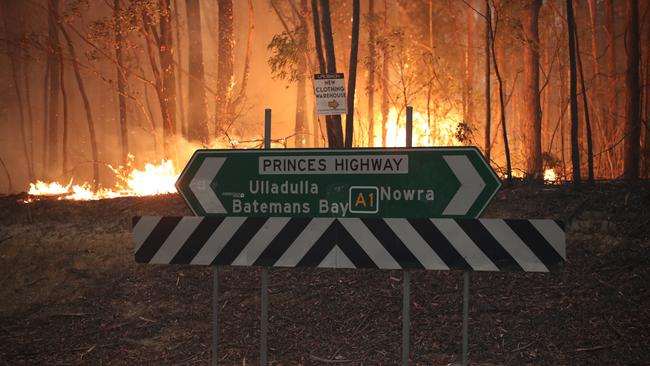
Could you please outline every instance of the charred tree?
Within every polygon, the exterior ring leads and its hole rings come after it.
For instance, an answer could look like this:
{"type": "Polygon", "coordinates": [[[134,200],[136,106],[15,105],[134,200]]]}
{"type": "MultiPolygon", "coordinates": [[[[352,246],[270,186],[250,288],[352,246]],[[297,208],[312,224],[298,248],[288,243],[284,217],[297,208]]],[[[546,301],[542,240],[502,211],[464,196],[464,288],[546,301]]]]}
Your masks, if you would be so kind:
{"type": "Polygon", "coordinates": [[[585,119],[587,150],[588,174],[588,182],[594,182],[594,169],[593,152],[592,133],[588,99],[587,94],[587,90],[584,75],[584,70],[581,57],[579,37],[578,34],[577,25],[574,25],[574,33],[576,48],[576,53],[581,85],[581,92],[583,103],[583,107],[585,119]]]}
{"type": "Polygon", "coordinates": [[[491,157],[491,61],[490,57],[491,39],[491,8],[489,0],[485,0],[486,27],[485,34],[485,106],[486,110],[485,115],[486,120],[485,123],[485,139],[484,148],[485,156],[489,164],[491,157]]]}
{"type": "Polygon", "coordinates": [[[143,21],[143,32],[146,39],[146,44],[147,54],[155,80],[154,84],[159,102],[162,118],[162,134],[163,154],[166,159],[175,158],[176,116],[176,104],[175,81],[174,63],[172,49],[171,14],[171,10],[169,4],[169,0],[161,0],[160,5],[160,18],[159,31],[157,31],[150,16],[145,11],[142,15],[143,21]],[[158,52],[158,60],[157,62],[155,52],[151,45],[155,46],[158,52]]]}
{"type": "Polygon", "coordinates": [[[49,63],[46,62],[46,68],[44,73],[43,88],[43,112],[42,135],[41,158],[41,169],[40,174],[43,179],[47,179],[48,175],[49,175],[47,167],[48,137],[49,97],[49,88],[50,72],[49,63]]]}
{"type": "Polygon", "coordinates": [[[354,106],[355,98],[356,80],[357,62],[359,39],[360,6],[360,0],[353,0],[353,16],[352,25],[351,48],[349,64],[348,84],[347,107],[346,122],[345,145],[346,148],[351,148],[353,143],[354,117],[354,106]]]}
{"type": "Polygon", "coordinates": [[[120,0],[114,0],[114,20],[115,48],[117,80],[119,112],[119,121],[122,151],[121,156],[122,164],[126,165],[128,161],[129,148],[127,116],[126,97],[127,89],[126,69],[124,68],[123,53],[124,42],[120,17],[120,0]]]}
{"type": "Polygon", "coordinates": [[[640,129],[641,125],[640,100],[641,93],[640,86],[640,30],[639,32],[638,0],[627,0],[626,5],[627,31],[626,36],[627,56],[626,79],[626,117],[624,141],[624,177],[629,180],[636,180],[639,178],[640,158],[640,129]]]}
{"type": "MultiPolygon", "coordinates": [[[[327,72],[325,59],[323,51],[321,30],[320,27],[320,20],[318,0],[312,0],[311,3],[312,16],[312,20],[314,32],[314,41],[317,59],[320,73],[323,74],[327,72]]],[[[317,146],[316,127],[320,130],[321,128],[317,113],[315,110],[314,127],[314,138],[315,146],[317,146]],[[315,124],[318,123],[318,126],[315,124]]],[[[326,126],[330,123],[331,116],[325,116],[326,126]]]]}
{"type": "MultiPolygon", "coordinates": [[[[607,64],[608,93],[607,114],[606,122],[604,126],[606,138],[609,143],[614,142],[617,127],[618,113],[617,73],[617,65],[616,34],[616,27],[613,0],[604,0],[605,14],[605,27],[607,35],[607,50],[606,54],[607,64]]],[[[619,161],[616,157],[615,150],[611,150],[614,162],[619,161]]],[[[617,172],[611,172],[615,176],[617,172]]]]}
{"type": "MultiPolygon", "coordinates": [[[[646,46],[645,82],[644,92],[645,98],[645,110],[644,119],[645,131],[643,147],[644,145],[644,178],[650,178],[650,48],[646,46]]],[[[646,34],[646,44],[650,43],[650,22],[646,22],[647,33],[646,34]]]]}
{"type": "Polygon", "coordinates": [[[47,62],[49,73],[48,116],[47,121],[47,135],[48,139],[47,144],[48,149],[47,154],[47,162],[45,166],[46,178],[51,179],[57,176],[59,156],[59,117],[60,67],[58,58],[61,52],[59,43],[57,27],[59,0],[48,0],[48,53],[47,62]]]}
{"type": "MultiPolygon", "coordinates": [[[[178,97],[179,121],[179,125],[181,129],[180,133],[183,138],[188,139],[188,124],[186,118],[183,88],[183,80],[182,73],[179,72],[178,76],[176,78],[176,93],[178,97]]],[[[175,27],[174,28],[175,48],[176,64],[179,70],[183,69],[182,63],[183,59],[180,33],[181,35],[181,25],[179,13],[179,8],[177,0],[173,0],[173,11],[175,27]]],[[[191,22],[200,23],[200,18],[191,22]]]]}
{"type": "Polygon", "coordinates": [[[219,27],[218,38],[219,42],[218,47],[218,55],[216,97],[215,116],[215,133],[216,137],[220,137],[220,135],[227,131],[232,121],[232,117],[227,114],[229,110],[229,103],[231,102],[234,80],[234,43],[233,4],[233,0],[218,0],[218,23],[219,27]]]}
{"type": "Polygon", "coordinates": [[[506,175],[508,182],[512,182],[512,170],[510,150],[508,138],[506,119],[505,99],[504,92],[504,82],[499,69],[498,61],[496,56],[494,32],[491,23],[488,23],[490,36],[491,46],[490,46],[493,64],[499,87],[500,118],[500,122],[502,129],[502,133],[504,145],[504,149],[506,160],[506,175]]]}
{"type": "MultiPolygon", "coordinates": [[[[245,100],[248,81],[250,74],[250,68],[252,57],[252,49],[255,25],[253,2],[252,0],[248,0],[248,22],[247,43],[241,82],[239,90],[236,97],[232,95],[228,104],[228,109],[227,114],[231,120],[234,120],[236,113],[236,109],[241,107],[245,100]]],[[[233,89],[232,93],[234,93],[233,89]]]]}
{"type": "Polygon", "coordinates": [[[188,107],[188,140],[192,142],[200,143],[207,147],[209,140],[207,108],[205,90],[205,83],[201,21],[201,13],[199,0],[186,0],[187,19],[189,47],[189,59],[188,98],[189,102],[188,107]]]}
{"type": "Polygon", "coordinates": [[[525,155],[526,163],[526,175],[534,180],[541,180],[543,176],[542,151],[541,144],[541,127],[542,113],[540,103],[539,78],[540,43],[538,22],[540,9],[542,4],[542,0],[532,0],[527,2],[524,9],[523,26],[526,43],[524,49],[523,61],[524,65],[524,88],[523,99],[525,104],[524,131],[526,151],[525,155]]]}
{"type": "Polygon", "coordinates": [[[376,62],[377,58],[376,41],[376,30],[374,6],[374,2],[370,0],[369,5],[367,23],[369,36],[368,43],[368,75],[366,88],[368,97],[368,141],[367,143],[368,147],[374,147],[374,129],[375,125],[374,116],[374,102],[376,62]]]}
{"type": "Polygon", "coordinates": [[[27,58],[25,58],[25,64],[23,68],[23,74],[25,90],[27,113],[28,111],[29,125],[29,136],[28,143],[30,154],[32,167],[34,176],[36,173],[35,163],[36,159],[34,146],[35,144],[34,136],[35,126],[35,121],[33,115],[33,107],[31,99],[30,82],[29,77],[31,73],[29,69],[29,64],[27,58]]]}
{"type": "Polygon", "coordinates": [[[580,158],[579,149],[578,122],[578,106],[577,93],[576,70],[576,59],[575,34],[574,26],[575,22],[573,12],[573,4],[572,0],[566,0],[568,28],[568,35],[570,70],[570,99],[571,121],[570,137],[571,139],[571,150],[572,172],[573,183],[576,188],[581,185],[580,158]]]}
{"type": "MultiPolygon", "coordinates": [[[[381,124],[381,135],[382,147],[386,147],[387,137],[387,126],[389,110],[389,78],[390,56],[390,50],[388,42],[384,41],[382,45],[382,70],[381,81],[382,85],[381,104],[380,108],[381,108],[382,119],[381,124]]],[[[383,29],[386,30],[388,26],[389,7],[388,0],[384,0],[384,6],[383,29]]]]}
{"type": "MultiPolygon", "coordinates": [[[[306,50],[299,57],[297,67],[297,86],[296,105],[294,130],[295,136],[295,146],[299,148],[306,147],[309,134],[307,120],[307,76],[308,70],[307,59],[309,56],[306,50]]],[[[300,5],[299,27],[297,32],[298,40],[298,44],[303,48],[307,48],[308,40],[308,26],[306,18],[308,13],[307,0],[301,0],[300,5]]],[[[316,134],[316,129],[313,133],[316,134]]]]}
{"type": "MultiPolygon", "coordinates": [[[[606,112],[605,103],[601,102],[603,101],[601,82],[600,83],[602,77],[599,62],[598,31],[598,4],[596,0],[589,0],[589,9],[591,32],[591,47],[592,69],[593,80],[592,107],[594,120],[601,132],[601,137],[602,139],[603,121],[603,117],[606,112]]],[[[601,146],[603,145],[604,141],[602,141],[601,146]]]]}
{"type": "Polygon", "coordinates": [[[60,85],[62,100],[63,112],[62,129],[63,127],[62,150],[62,165],[63,179],[67,181],[70,167],[69,164],[69,153],[68,149],[69,139],[69,115],[68,104],[67,91],[65,87],[65,68],[63,58],[60,58],[60,85]]]}
{"type": "Polygon", "coordinates": [[[320,17],[318,7],[318,0],[312,0],[311,5],[312,13],[312,17],[314,32],[315,46],[317,59],[319,66],[319,73],[326,73],[326,65],[322,45],[322,39],[320,27],[320,17]]]}
{"type": "Polygon", "coordinates": [[[95,129],[95,126],[92,114],[90,103],[79,68],[75,49],[71,40],[63,25],[60,25],[60,29],[66,41],[67,45],[72,61],[73,70],[82,99],[85,111],[91,145],[93,172],[93,186],[94,190],[98,189],[100,180],[99,173],[99,164],[98,148],[95,129]]]}
{"type": "Polygon", "coordinates": [[[160,91],[161,97],[161,110],[163,118],[163,147],[165,156],[169,159],[176,157],[175,145],[176,131],[176,100],[175,77],[175,69],[173,51],[171,13],[170,0],[160,0],[160,28],[159,53],[161,77],[161,86],[160,91]]]}
{"type": "MultiPolygon", "coordinates": [[[[329,4],[329,0],[320,0],[320,4],[322,12],[321,27],[324,43],[326,59],[327,74],[333,74],[337,72],[334,44],[331,25],[331,18],[329,4]]],[[[342,124],[340,115],[335,115],[326,121],[326,127],[328,138],[328,145],[332,148],[340,148],[344,147],[342,124]]]]}
{"type": "Polygon", "coordinates": [[[16,98],[16,104],[19,114],[19,119],[20,126],[18,130],[20,134],[27,173],[30,182],[34,182],[35,176],[33,164],[33,152],[31,156],[28,147],[32,143],[27,141],[28,122],[25,116],[22,94],[18,77],[19,71],[19,66],[26,67],[25,64],[20,65],[17,59],[20,53],[18,49],[11,44],[16,42],[21,35],[23,28],[19,25],[15,27],[11,24],[11,20],[18,19],[15,14],[10,8],[13,4],[0,4],[0,9],[3,15],[5,33],[11,38],[8,43],[8,56],[10,60],[10,64],[12,79],[12,85],[14,89],[16,98]]]}
{"type": "MultiPolygon", "coordinates": [[[[472,84],[474,78],[473,55],[474,21],[474,14],[475,8],[472,6],[466,6],[466,15],[467,23],[465,55],[465,71],[463,107],[464,111],[463,118],[466,124],[471,125],[474,123],[473,118],[473,88],[472,84]]],[[[473,1],[469,1],[472,5],[473,1]]]]}

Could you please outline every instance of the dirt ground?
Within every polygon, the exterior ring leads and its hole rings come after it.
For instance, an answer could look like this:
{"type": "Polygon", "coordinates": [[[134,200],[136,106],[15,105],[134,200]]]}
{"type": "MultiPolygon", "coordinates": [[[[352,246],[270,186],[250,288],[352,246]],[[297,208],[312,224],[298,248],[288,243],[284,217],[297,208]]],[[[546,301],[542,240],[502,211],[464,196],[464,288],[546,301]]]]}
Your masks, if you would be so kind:
{"type": "MultiPolygon", "coordinates": [[[[144,198],[127,198],[90,202],[73,202],[48,199],[24,205],[20,196],[0,196],[0,365],[178,365],[209,364],[211,357],[212,269],[203,267],[135,265],[129,224],[133,215],[190,215],[183,201],[175,195],[144,198]]],[[[470,288],[470,360],[472,365],[649,365],[650,323],[650,182],[634,184],[600,183],[575,192],[570,186],[532,186],[521,183],[502,189],[482,217],[505,218],[555,218],[567,222],[567,262],[564,271],[550,274],[472,272],[470,288]]],[[[402,275],[399,271],[361,270],[270,269],[269,356],[272,365],[399,365],[401,358],[401,303],[402,275]]],[[[460,361],[461,337],[462,272],[414,271],[411,284],[411,364],[444,365],[460,361]]],[[[256,268],[219,268],[219,362],[224,365],[259,364],[260,269],[256,268]]]]}

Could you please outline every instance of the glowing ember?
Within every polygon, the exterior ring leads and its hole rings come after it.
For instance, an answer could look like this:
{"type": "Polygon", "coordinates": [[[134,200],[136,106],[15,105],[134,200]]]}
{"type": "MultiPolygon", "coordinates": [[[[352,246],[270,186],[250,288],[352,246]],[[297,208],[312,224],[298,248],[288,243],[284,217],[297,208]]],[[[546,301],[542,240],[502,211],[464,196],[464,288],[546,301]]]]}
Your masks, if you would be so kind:
{"type": "MultiPolygon", "coordinates": [[[[178,176],[171,160],[164,160],[159,164],[147,163],[142,171],[131,167],[131,162],[125,167],[115,168],[108,166],[116,175],[118,182],[114,188],[101,188],[94,192],[89,183],[84,183],[80,185],[72,185],[72,181],[66,186],[56,182],[49,183],[40,181],[30,184],[29,196],[47,196],[58,195],[58,199],[81,200],[94,200],[110,198],[136,196],[146,196],[171,193],[176,193],[174,184],[178,176]]],[[[32,202],[29,198],[26,203],[32,202]]],[[[131,161],[134,157],[129,156],[131,161]]]]}

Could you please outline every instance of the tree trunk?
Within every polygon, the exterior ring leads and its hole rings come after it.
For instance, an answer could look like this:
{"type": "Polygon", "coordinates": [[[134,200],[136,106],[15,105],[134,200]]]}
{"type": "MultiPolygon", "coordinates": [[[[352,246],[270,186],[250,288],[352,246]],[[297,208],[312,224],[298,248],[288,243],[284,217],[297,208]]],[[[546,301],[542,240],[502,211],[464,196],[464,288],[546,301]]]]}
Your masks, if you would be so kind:
{"type": "MultiPolygon", "coordinates": [[[[309,134],[307,120],[307,94],[306,90],[307,78],[307,61],[308,53],[306,52],[299,56],[296,104],[294,132],[295,134],[295,146],[299,148],[307,147],[309,134]]],[[[307,22],[304,16],[300,18],[300,28],[299,35],[300,39],[299,43],[308,44],[308,29],[307,22]]],[[[301,0],[300,7],[302,13],[306,15],[307,13],[307,0],[301,0]]]]}
{"type": "Polygon", "coordinates": [[[485,125],[484,148],[485,156],[489,164],[491,160],[491,79],[490,50],[491,40],[490,36],[491,22],[491,8],[489,0],[485,0],[486,27],[485,34],[485,105],[486,110],[485,115],[486,120],[485,125]]]}
{"type": "Polygon", "coordinates": [[[44,73],[43,88],[43,117],[42,132],[41,161],[41,175],[40,173],[42,179],[47,179],[48,175],[47,163],[48,141],[48,132],[49,128],[48,123],[49,109],[49,85],[50,63],[46,61],[46,68],[44,73]]]}
{"type": "MultiPolygon", "coordinates": [[[[606,120],[604,124],[605,135],[608,143],[613,143],[616,138],[615,134],[618,124],[618,104],[617,81],[617,61],[616,36],[614,6],[613,0],[604,0],[605,12],[605,27],[607,35],[607,57],[608,99],[606,120]]],[[[617,148],[614,148],[608,153],[614,162],[618,165],[618,155],[616,154],[617,148]]],[[[616,171],[612,172],[613,177],[618,176],[618,166],[616,171]]]]}
{"type": "Polygon", "coordinates": [[[205,91],[205,84],[202,37],[201,22],[199,21],[201,17],[200,4],[199,0],[186,0],[189,48],[189,59],[188,98],[189,102],[188,107],[188,141],[196,143],[200,143],[207,147],[209,141],[208,122],[206,98],[205,91]]]}
{"type": "Polygon", "coordinates": [[[57,27],[58,19],[58,0],[48,0],[48,41],[49,51],[47,61],[49,70],[48,123],[48,159],[45,170],[48,179],[54,179],[58,172],[59,143],[58,138],[59,132],[58,127],[59,108],[60,74],[60,67],[58,58],[60,54],[60,50],[57,27]]]}
{"type": "Polygon", "coordinates": [[[90,139],[92,155],[93,173],[93,185],[94,191],[98,189],[100,180],[99,177],[99,169],[98,162],[99,164],[98,149],[95,128],[90,104],[80,72],[76,54],[73,44],[62,24],[60,24],[61,31],[66,41],[70,55],[72,59],[72,64],[79,91],[82,97],[84,108],[85,110],[90,139]]]}
{"type": "Polygon", "coordinates": [[[228,104],[228,110],[227,114],[233,118],[237,114],[236,109],[242,106],[244,102],[250,73],[250,68],[252,57],[252,51],[254,31],[255,28],[253,3],[252,0],[248,0],[248,30],[246,51],[242,75],[242,79],[239,91],[236,97],[232,96],[230,101],[228,104]]]}
{"type": "Polygon", "coordinates": [[[577,24],[574,28],[577,61],[579,70],[581,87],[582,91],[583,107],[584,111],[586,132],[587,148],[588,174],[588,182],[594,182],[594,166],[593,155],[592,132],[586,86],[584,78],[584,70],[581,58],[580,49],[580,44],[578,35],[577,24]]]}
{"type": "Polygon", "coordinates": [[[541,144],[541,113],[539,83],[539,72],[540,46],[538,22],[540,9],[542,4],[542,0],[533,0],[526,3],[524,12],[523,27],[525,42],[523,59],[524,67],[524,82],[523,99],[526,106],[524,109],[525,113],[524,120],[524,141],[526,148],[525,158],[526,160],[526,175],[534,180],[541,180],[543,176],[542,151],[541,144]]]}
{"type": "Polygon", "coordinates": [[[160,0],[160,38],[159,53],[161,77],[161,91],[162,100],[161,110],[163,118],[163,144],[164,154],[167,159],[176,159],[175,143],[176,133],[176,101],[175,78],[175,69],[173,53],[171,14],[170,0],[160,0]]]}
{"type": "MultiPolygon", "coordinates": [[[[329,6],[329,0],[320,0],[320,2],[322,13],[321,25],[323,36],[325,49],[327,73],[330,74],[336,73],[336,62],[331,25],[331,18],[329,6]]],[[[328,143],[329,147],[336,148],[340,148],[344,147],[342,124],[340,115],[334,115],[326,122],[327,126],[328,143]]]]}
{"type": "Polygon", "coordinates": [[[295,146],[298,148],[306,147],[308,134],[307,123],[306,96],[306,79],[307,69],[304,57],[300,57],[298,65],[297,93],[296,100],[295,123],[294,127],[295,139],[295,146]]]}
{"type": "MultiPolygon", "coordinates": [[[[14,42],[19,42],[22,37],[25,37],[24,25],[19,13],[14,4],[10,3],[0,4],[0,9],[3,15],[4,31],[8,38],[6,46],[11,68],[12,82],[16,97],[17,107],[19,113],[20,123],[18,130],[20,134],[27,173],[30,182],[34,182],[35,177],[34,168],[34,160],[33,149],[31,155],[28,147],[33,145],[28,139],[28,133],[30,130],[27,119],[25,117],[25,110],[18,76],[21,68],[25,76],[28,57],[19,60],[21,53],[27,57],[26,51],[20,52],[19,48],[14,46],[14,42]]],[[[31,113],[29,103],[27,109],[30,114],[31,121],[31,113]]],[[[25,92],[28,93],[28,87],[25,92]]],[[[27,94],[27,101],[29,99],[27,94]]]]}
{"type": "MultiPolygon", "coordinates": [[[[650,48],[646,47],[645,72],[645,86],[644,90],[645,98],[645,138],[643,141],[643,152],[645,165],[643,175],[646,179],[650,178],[650,144],[648,144],[648,139],[650,139],[650,48]]],[[[650,23],[646,23],[647,32],[646,35],[646,44],[650,43],[650,23]]]]}
{"type": "Polygon", "coordinates": [[[490,34],[492,59],[499,87],[500,116],[500,123],[502,128],[502,132],[506,162],[506,175],[508,182],[512,183],[512,169],[510,151],[508,140],[505,103],[504,96],[504,82],[500,73],[495,48],[495,40],[491,22],[488,27],[490,34]]]}
{"type": "MultiPolygon", "coordinates": [[[[176,80],[176,93],[178,96],[179,118],[179,122],[181,130],[180,134],[183,138],[188,139],[188,124],[186,120],[183,86],[183,79],[182,74],[180,71],[176,80]]],[[[173,7],[174,21],[176,25],[174,33],[176,46],[175,51],[177,60],[176,64],[179,70],[183,70],[182,62],[183,58],[181,50],[182,50],[180,38],[181,31],[180,26],[179,8],[177,0],[173,0],[173,7]]],[[[198,23],[200,28],[200,18],[196,18],[191,23],[198,23]]]]}
{"type": "Polygon", "coordinates": [[[349,65],[348,86],[346,123],[345,144],[345,148],[352,148],[353,141],[354,121],[354,108],[355,96],[356,80],[357,62],[359,38],[360,8],[360,0],[353,0],[353,16],[352,27],[351,48],[349,65]]]}
{"type": "MultiPolygon", "coordinates": [[[[472,86],[473,80],[473,45],[474,23],[474,8],[466,5],[467,32],[466,33],[465,64],[464,97],[464,111],[463,118],[466,123],[471,126],[474,124],[473,117],[473,107],[472,103],[473,95],[473,90],[472,86]]],[[[473,1],[471,0],[468,2],[473,5],[473,1]]]]}
{"type": "Polygon", "coordinates": [[[120,0],[114,0],[114,18],[115,24],[114,28],[115,38],[115,50],[117,66],[116,70],[117,74],[118,99],[119,109],[119,119],[122,150],[121,159],[123,166],[128,163],[129,146],[128,137],[127,112],[126,101],[126,90],[127,86],[126,73],[123,61],[123,54],[122,50],[124,46],[120,17],[120,0]]]}
{"type": "Polygon", "coordinates": [[[377,53],[375,44],[376,40],[376,22],[374,8],[374,1],[369,1],[368,18],[368,23],[367,21],[369,35],[368,44],[368,75],[367,82],[368,104],[368,141],[367,143],[368,147],[374,147],[374,129],[375,125],[374,116],[374,106],[375,78],[377,53]]]}
{"type": "Polygon", "coordinates": [[[229,104],[231,102],[234,79],[234,41],[233,18],[233,0],[218,0],[218,14],[219,32],[217,82],[217,92],[215,114],[215,135],[218,137],[228,130],[229,126],[232,122],[232,116],[228,116],[229,104]]]}
{"type": "MultiPolygon", "coordinates": [[[[30,75],[29,64],[26,56],[25,60],[25,64],[23,68],[23,72],[24,82],[26,101],[26,105],[28,113],[29,125],[29,136],[28,138],[29,154],[31,157],[31,162],[33,174],[36,175],[35,161],[36,161],[35,151],[34,147],[35,143],[34,139],[35,123],[33,115],[33,106],[31,100],[31,96],[29,76],[30,75]]],[[[27,52],[25,51],[25,57],[27,52]]]]}
{"type": "MultiPolygon", "coordinates": [[[[589,0],[589,5],[591,32],[592,71],[593,75],[592,109],[592,115],[596,126],[600,132],[601,140],[603,136],[603,124],[606,111],[602,90],[601,81],[602,77],[599,64],[599,58],[598,53],[599,49],[598,44],[598,5],[596,0],[589,0]]],[[[606,141],[600,141],[601,148],[606,145],[606,141]]],[[[599,158],[599,162],[598,166],[601,166],[601,162],[603,157],[602,154],[599,158]]],[[[602,167],[598,170],[602,172],[602,167]]]]}
{"type": "Polygon", "coordinates": [[[322,74],[326,73],[326,65],[322,47],[322,39],[320,27],[320,18],[318,8],[318,0],[312,0],[311,4],[312,14],[312,18],[314,31],[315,45],[317,58],[319,66],[319,70],[322,74]]]}
{"type": "MultiPolygon", "coordinates": [[[[314,41],[316,52],[317,59],[319,67],[319,72],[322,74],[326,73],[326,67],[325,60],[322,47],[322,38],[320,28],[320,20],[318,6],[318,0],[311,0],[312,22],[313,27],[314,31],[314,41]]],[[[314,104],[314,147],[319,146],[318,141],[318,134],[322,133],[317,110],[315,103],[314,104]]],[[[326,121],[329,119],[327,115],[326,121]]]]}
{"type": "MultiPolygon", "coordinates": [[[[561,26],[558,41],[558,77],[560,102],[558,106],[558,125],[560,132],[560,155],[562,166],[562,179],[566,180],[568,176],[567,171],[567,163],[565,147],[566,147],[566,129],[565,116],[569,107],[569,97],[567,97],[567,91],[568,93],[570,71],[566,60],[568,55],[568,51],[565,47],[561,47],[561,43],[566,43],[565,38],[567,34],[561,26]]],[[[566,6],[559,7],[560,16],[565,18],[566,6]]]]}
{"type": "Polygon", "coordinates": [[[68,103],[67,92],[65,86],[65,67],[63,62],[63,58],[60,58],[60,86],[62,99],[63,111],[63,122],[62,126],[63,128],[62,151],[62,165],[63,179],[64,181],[68,179],[70,167],[69,164],[69,153],[68,149],[69,139],[69,118],[68,103]]]}
{"type": "Polygon", "coordinates": [[[627,19],[626,30],[627,61],[626,74],[626,118],[624,144],[624,177],[629,180],[636,180],[639,178],[640,158],[640,129],[641,125],[640,102],[640,61],[640,39],[638,9],[638,0],[626,0],[626,7],[627,19]]]}
{"type": "Polygon", "coordinates": [[[578,125],[578,108],[577,93],[576,70],[576,61],[575,32],[574,28],[575,22],[573,12],[573,4],[572,0],[567,0],[566,3],[567,10],[568,30],[569,57],[570,63],[570,97],[571,119],[571,149],[572,171],[573,183],[576,188],[581,185],[580,159],[579,150],[578,125]]]}
{"type": "Polygon", "coordinates": [[[6,165],[5,165],[4,161],[0,156],[0,165],[2,165],[4,171],[7,178],[8,184],[8,192],[13,192],[12,180],[9,172],[6,165]]]}
{"type": "MultiPolygon", "coordinates": [[[[432,58],[434,54],[434,20],[433,0],[428,0],[428,25],[429,29],[428,36],[428,43],[430,50],[430,54],[432,58]]],[[[429,129],[429,134],[431,139],[434,140],[435,136],[433,127],[432,123],[431,106],[431,99],[433,86],[433,82],[434,78],[431,78],[427,84],[427,102],[426,106],[427,118],[427,125],[429,129]]]]}
{"type": "MultiPolygon", "coordinates": [[[[382,147],[386,147],[387,137],[387,126],[389,110],[389,90],[388,90],[390,58],[390,50],[386,41],[384,42],[382,48],[383,63],[382,66],[382,78],[381,76],[382,88],[381,110],[382,116],[381,127],[382,147]]],[[[388,19],[389,13],[388,4],[388,0],[384,0],[384,20],[383,29],[388,30],[388,19]]]]}

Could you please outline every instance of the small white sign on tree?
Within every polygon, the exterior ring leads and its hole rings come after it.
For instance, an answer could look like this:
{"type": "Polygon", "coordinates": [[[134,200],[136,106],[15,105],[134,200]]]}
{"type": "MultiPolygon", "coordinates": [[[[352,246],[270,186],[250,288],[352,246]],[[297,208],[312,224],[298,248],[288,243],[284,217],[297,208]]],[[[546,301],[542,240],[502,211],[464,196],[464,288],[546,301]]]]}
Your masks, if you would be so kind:
{"type": "Polygon", "coordinates": [[[336,73],[334,74],[315,74],[314,83],[314,89],[316,100],[317,111],[319,115],[339,115],[347,113],[347,107],[345,86],[344,73],[336,73]]]}

